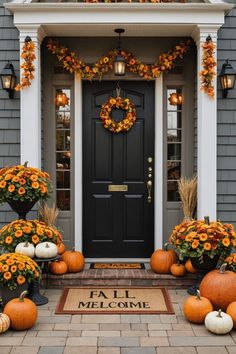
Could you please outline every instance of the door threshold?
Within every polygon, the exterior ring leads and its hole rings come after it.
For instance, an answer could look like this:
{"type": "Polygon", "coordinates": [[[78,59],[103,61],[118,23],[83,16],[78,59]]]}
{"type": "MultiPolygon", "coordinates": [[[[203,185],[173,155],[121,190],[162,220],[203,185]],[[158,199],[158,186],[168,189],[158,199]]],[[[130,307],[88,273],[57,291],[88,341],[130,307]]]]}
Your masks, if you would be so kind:
{"type": "Polygon", "coordinates": [[[122,262],[133,263],[148,263],[150,262],[150,258],[85,258],[85,262],[88,263],[118,263],[122,262]]]}

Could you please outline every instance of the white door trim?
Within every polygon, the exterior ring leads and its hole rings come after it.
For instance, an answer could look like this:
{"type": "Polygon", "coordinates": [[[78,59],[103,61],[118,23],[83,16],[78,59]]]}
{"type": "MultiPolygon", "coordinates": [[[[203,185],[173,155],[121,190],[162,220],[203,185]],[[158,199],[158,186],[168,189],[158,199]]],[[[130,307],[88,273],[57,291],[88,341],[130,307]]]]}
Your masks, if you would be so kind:
{"type": "MultiPolygon", "coordinates": [[[[154,248],[162,248],[163,236],[163,78],[162,76],[155,80],[155,157],[154,180],[154,224],[154,248]]],[[[75,172],[74,198],[75,202],[74,206],[75,234],[75,248],[82,251],[82,215],[83,211],[82,188],[82,124],[82,81],[77,74],[74,77],[74,90],[75,96],[74,100],[75,104],[74,131],[74,166],[75,172]]]]}

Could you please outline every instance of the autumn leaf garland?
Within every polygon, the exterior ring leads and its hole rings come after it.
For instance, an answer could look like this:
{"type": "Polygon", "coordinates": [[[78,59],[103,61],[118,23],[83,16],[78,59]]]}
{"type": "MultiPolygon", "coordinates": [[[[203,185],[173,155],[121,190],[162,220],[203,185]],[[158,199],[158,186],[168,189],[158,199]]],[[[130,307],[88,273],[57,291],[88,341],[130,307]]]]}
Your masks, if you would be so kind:
{"type": "Polygon", "coordinates": [[[202,45],[203,52],[202,57],[202,65],[203,69],[200,73],[201,79],[201,89],[207,94],[211,97],[213,98],[215,94],[214,83],[214,79],[216,76],[216,68],[217,64],[215,58],[215,46],[210,36],[208,36],[205,41],[202,45]]]}
{"type": "Polygon", "coordinates": [[[32,41],[30,37],[26,37],[25,42],[22,49],[21,55],[21,59],[23,59],[23,61],[20,67],[22,70],[20,82],[15,88],[16,91],[19,91],[31,85],[31,81],[34,79],[34,75],[35,67],[33,63],[36,58],[35,55],[35,45],[33,41],[32,41]]]}

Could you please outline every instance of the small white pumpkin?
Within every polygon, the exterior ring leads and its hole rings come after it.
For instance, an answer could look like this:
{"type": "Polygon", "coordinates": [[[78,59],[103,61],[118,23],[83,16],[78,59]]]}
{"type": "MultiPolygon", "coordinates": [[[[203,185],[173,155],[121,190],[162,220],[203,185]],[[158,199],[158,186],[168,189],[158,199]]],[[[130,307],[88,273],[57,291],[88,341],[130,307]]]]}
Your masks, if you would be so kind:
{"type": "Polygon", "coordinates": [[[218,334],[224,334],[228,333],[232,330],[233,326],[233,321],[230,315],[229,315],[220,310],[218,311],[213,311],[207,314],[205,318],[205,325],[208,330],[213,333],[218,334]]]}
{"type": "Polygon", "coordinates": [[[28,256],[28,257],[33,258],[35,255],[35,246],[27,241],[26,242],[22,242],[17,245],[15,249],[15,253],[17,253],[28,256]]]}
{"type": "Polygon", "coordinates": [[[8,329],[10,325],[10,319],[6,314],[0,313],[0,334],[6,332],[8,329]]]}
{"type": "Polygon", "coordinates": [[[54,243],[50,242],[42,242],[37,245],[35,249],[35,255],[39,258],[52,258],[56,256],[57,256],[58,252],[58,248],[57,247],[54,243]]]}

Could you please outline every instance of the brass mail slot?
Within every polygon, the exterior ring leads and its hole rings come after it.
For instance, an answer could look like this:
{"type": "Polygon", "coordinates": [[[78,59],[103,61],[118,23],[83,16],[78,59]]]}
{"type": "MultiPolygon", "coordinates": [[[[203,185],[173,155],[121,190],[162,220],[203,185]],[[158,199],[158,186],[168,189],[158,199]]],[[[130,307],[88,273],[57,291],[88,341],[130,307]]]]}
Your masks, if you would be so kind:
{"type": "Polygon", "coordinates": [[[128,185],[108,185],[108,191],[111,192],[127,192],[128,190],[128,185]]]}

